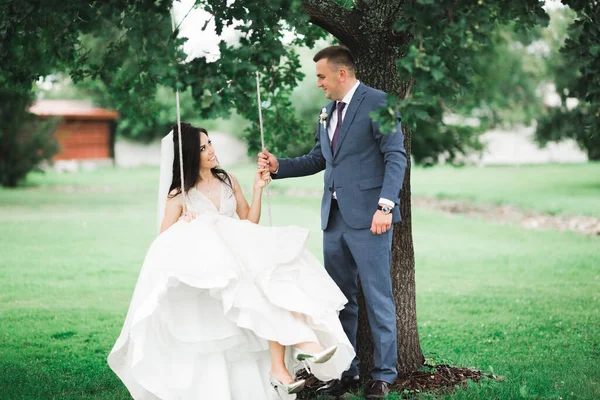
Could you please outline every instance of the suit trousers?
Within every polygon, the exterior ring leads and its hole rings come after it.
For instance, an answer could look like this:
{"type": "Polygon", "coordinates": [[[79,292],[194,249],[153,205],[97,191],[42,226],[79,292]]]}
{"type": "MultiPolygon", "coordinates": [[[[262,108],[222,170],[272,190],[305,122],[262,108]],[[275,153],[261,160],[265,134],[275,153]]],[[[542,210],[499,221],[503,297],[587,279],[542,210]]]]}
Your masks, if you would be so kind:
{"type": "MultiPolygon", "coordinates": [[[[371,372],[371,379],[393,383],[397,376],[397,342],[395,301],[393,296],[390,273],[392,230],[380,235],[373,234],[369,229],[354,229],[348,226],[341,215],[336,200],[332,200],[332,204],[327,228],[324,232],[323,241],[325,268],[349,301],[339,315],[342,326],[356,351],[356,342],[358,322],[358,309],[357,298],[359,276],[365,299],[367,315],[373,338],[374,348],[374,368],[371,372]]],[[[358,369],[359,361],[357,356],[348,370],[344,372],[344,376],[355,376],[359,374],[358,369]]]]}

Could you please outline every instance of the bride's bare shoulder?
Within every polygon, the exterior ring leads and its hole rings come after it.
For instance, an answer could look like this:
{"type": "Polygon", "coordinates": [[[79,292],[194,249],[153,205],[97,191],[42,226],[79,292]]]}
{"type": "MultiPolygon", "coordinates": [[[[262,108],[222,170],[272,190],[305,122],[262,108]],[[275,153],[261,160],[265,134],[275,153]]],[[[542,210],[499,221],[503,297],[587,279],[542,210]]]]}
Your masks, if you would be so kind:
{"type": "Polygon", "coordinates": [[[239,189],[239,183],[237,178],[233,173],[227,172],[228,177],[229,176],[231,183],[232,187],[234,190],[235,191],[238,187],[239,189]]]}
{"type": "Polygon", "coordinates": [[[172,189],[169,193],[167,197],[167,203],[172,204],[181,204],[182,200],[181,192],[177,189],[172,189]]]}

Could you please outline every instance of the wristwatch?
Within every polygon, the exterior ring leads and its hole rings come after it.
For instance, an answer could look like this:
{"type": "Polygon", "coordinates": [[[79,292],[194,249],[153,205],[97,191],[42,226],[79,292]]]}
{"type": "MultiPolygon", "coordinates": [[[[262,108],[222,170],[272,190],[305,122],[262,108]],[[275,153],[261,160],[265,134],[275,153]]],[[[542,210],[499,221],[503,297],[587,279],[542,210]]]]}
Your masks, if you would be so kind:
{"type": "Polygon", "coordinates": [[[383,214],[387,215],[390,214],[393,208],[387,205],[378,205],[377,211],[378,210],[379,210],[383,212],[383,214]]]}

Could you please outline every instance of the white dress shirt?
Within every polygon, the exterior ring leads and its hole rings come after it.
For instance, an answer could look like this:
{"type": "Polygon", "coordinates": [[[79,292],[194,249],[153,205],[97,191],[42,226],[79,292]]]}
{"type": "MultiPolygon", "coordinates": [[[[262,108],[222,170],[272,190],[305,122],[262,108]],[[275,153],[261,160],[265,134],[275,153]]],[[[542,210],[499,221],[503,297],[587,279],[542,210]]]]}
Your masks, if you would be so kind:
{"type": "MultiPolygon", "coordinates": [[[[346,104],[342,112],[342,122],[345,117],[346,113],[348,109],[353,96],[357,89],[360,83],[361,82],[357,80],[355,84],[344,97],[341,101],[346,104]]],[[[338,114],[337,109],[339,105],[339,101],[336,101],[336,108],[332,111],[332,115],[329,122],[328,133],[329,138],[331,143],[335,130],[338,120],[338,114]]]]}
{"type": "MultiPolygon", "coordinates": [[[[342,112],[342,122],[344,118],[355,93],[361,82],[357,80],[355,84],[347,93],[342,100],[345,106],[342,112]]],[[[339,101],[336,101],[336,107],[333,111],[329,122],[328,133],[329,138],[331,143],[337,125],[338,119],[337,107],[339,106],[339,101]]],[[[393,207],[396,205],[393,201],[384,198],[380,198],[379,203],[393,207]]],[[[333,198],[337,200],[337,195],[335,191],[333,193],[333,198]]]]}

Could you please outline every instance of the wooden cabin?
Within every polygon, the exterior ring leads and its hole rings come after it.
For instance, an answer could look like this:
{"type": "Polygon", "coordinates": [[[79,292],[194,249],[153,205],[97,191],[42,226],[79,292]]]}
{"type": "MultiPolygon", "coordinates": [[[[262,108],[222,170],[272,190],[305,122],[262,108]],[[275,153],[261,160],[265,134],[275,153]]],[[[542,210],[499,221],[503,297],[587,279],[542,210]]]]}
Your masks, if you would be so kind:
{"type": "Polygon", "coordinates": [[[60,117],[62,120],[54,134],[60,146],[60,151],[54,156],[53,161],[66,160],[79,160],[109,161],[114,160],[114,150],[116,123],[119,115],[116,111],[95,107],[84,101],[48,100],[40,100],[30,108],[30,112],[42,118],[55,117],[60,117]]]}

